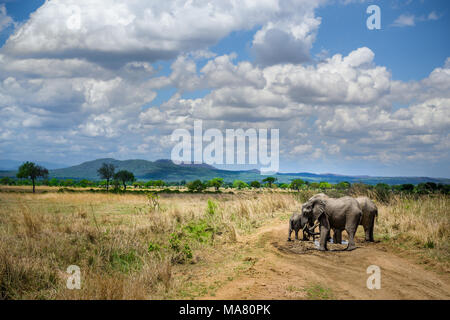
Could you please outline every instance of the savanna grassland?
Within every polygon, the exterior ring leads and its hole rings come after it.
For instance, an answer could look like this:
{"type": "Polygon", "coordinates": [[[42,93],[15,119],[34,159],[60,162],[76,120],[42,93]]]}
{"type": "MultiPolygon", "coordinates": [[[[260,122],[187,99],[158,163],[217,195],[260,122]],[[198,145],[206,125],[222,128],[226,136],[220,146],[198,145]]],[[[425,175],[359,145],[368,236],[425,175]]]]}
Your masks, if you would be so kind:
{"type": "MultiPolygon", "coordinates": [[[[396,195],[378,202],[379,214],[375,229],[375,237],[378,243],[365,245],[362,227],[358,230],[357,243],[361,247],[351,252],[332,252],[320,253],[314,250],[299,250],[300,246],[315,246],[312,242],[286,245],[288,217],[314,192],[237,191],[229,194],[135,194],[131,192],[123,194],[83,192],[59,192],[49,190],[43,194],[0,192],[0,299],[138,299],[247,298],[325,299],[334,298],[364,298],[370,293],[344,283],[335,282],[315,270],[339,267],[364,261],[386,265],[387,279],[391,276],[389,269],[399,265],[403,268],[420,271],[426,279],[416,281],[419,294],[409,297],[406,283],[400,293],[386,286],[386,295],[379,298],[449,298],[449,279],[450,197],[443,195],[405,196],[396,195]],[[78,265],[81,270],[81,290],[70,290],[66,288],[67,275],[66,270],[69,265],[78,265]]],[[[392,269],[392,277],[401,282],[412,276],[406,275],[402,278],[392,269]]],[[[364,268],[362,278],[367,279],[364,268]]]]}

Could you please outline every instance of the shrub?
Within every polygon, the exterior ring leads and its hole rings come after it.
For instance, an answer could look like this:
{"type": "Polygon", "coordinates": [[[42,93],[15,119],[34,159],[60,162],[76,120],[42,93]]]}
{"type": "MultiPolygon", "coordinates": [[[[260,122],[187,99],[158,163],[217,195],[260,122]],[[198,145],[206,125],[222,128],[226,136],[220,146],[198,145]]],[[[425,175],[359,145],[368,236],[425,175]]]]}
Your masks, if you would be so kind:
{"type": "Polygon", "coordinates": [[[250,184],[251,187],[254,188],[259,188],[261,187],[261,183],[258,181],[252,181],[250,184]]]}
{"type": "Polygon", "coordinates": [[[233,183],[233,188],[241,189],[250,187],[248,185],[248,184],[240,180],[235,180],[233,183]]]}
{"type": "Polygon", "coordinates": [[[208,198],[207,207],[207,211],[206,209],[207,213],[211,216],[214,216],[216,212],[218,206],[217,205],[213,200],[209,199],[208,198]]]}
{"type": "Polygon", "coordinates": [[[202,182],[201,180],[197,179],[197,180],[190,182],[187,184],[187,188],[192,192],[199,192],[203,191],[206,187],[202,182]]]}

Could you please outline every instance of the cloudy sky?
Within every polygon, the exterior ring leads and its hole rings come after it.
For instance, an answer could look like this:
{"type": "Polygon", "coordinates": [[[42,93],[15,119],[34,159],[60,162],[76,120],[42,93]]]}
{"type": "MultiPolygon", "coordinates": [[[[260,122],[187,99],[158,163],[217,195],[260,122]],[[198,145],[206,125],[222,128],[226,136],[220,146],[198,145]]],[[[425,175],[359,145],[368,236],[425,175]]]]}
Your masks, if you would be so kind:
{"type": "Polygon", "coordinates": [[[0,0],[0,159],[47,161],[66,164],[73,164],[102,157],[122,159],[138,158],[152,160],[169,157],[173,144],[169,137],[176,128],[192,128],[194,120],[201,119],[205,128],[280,128],[280,172],[308,171],[324,173],[450,177],[450,2],[446,0],[397,0],[375,1],[353,0],[239,0],[217,1],[79,0],[0,0]],[[368,30],[366,9],[372,3],[381,8],[381,30],[368,30]]]}

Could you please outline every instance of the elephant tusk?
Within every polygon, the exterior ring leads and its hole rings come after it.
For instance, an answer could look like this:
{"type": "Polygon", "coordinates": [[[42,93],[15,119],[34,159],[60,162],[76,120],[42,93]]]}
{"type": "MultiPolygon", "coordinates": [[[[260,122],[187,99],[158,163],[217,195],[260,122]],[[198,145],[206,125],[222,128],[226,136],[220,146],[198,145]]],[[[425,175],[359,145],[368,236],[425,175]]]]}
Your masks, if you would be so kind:
{"type": "Polygon", "coordinates": [[[313,227],[309,228],[309,231],[314,232],[315,228],[320,225],[319,221],[318,223],[316,223],[313,227]]]}
{"type": "Polygon", "coordinates": [[[307,231],[309,235],[314,236],[316,236],[320,234],[320,232],[314,232],[314,228],[315,230],[317,226],[321,224],[319,223],[318,222],[315,226],[306,230],[307,231]]]}

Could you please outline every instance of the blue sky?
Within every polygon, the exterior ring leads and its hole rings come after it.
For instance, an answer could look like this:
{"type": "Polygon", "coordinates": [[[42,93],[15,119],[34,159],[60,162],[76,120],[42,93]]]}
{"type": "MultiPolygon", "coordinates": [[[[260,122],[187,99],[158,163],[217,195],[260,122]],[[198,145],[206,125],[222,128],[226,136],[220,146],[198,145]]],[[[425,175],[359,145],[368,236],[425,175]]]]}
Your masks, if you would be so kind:
{"type": "MultiPolygon", "coordinates": [[[[111,0],[100,1],[89,7],[87,1],[63,0],[58,5],[35,0],[0,0],[0,77],[1,112],[5,115],[0,133],[0,158],[19,160],[33,159],[71,164],[100,157],[159,159],[170,157],[170,132],[179,127],[191,128],[194,119],[202,119],[210,128],[280,128],[280,171],[306,171],[348,174],[432,176],[449,177],[449,95],[447,82],[450,52],[448,33],[450,29],[450,3],[444,0],[328,1],[281,1],[277,7],[269,7],[278,1],[269,1],[267,7],[232,8],[225,2],[218,1],[212,7],[214,14],[205,15],[203,3],[187,9],[174,4],[150,3],[120,4],[111,0]],[[381,10],[381,30],[368,30],[366,7],[377,4],[381,10]],[[81,29],[65,28],[74,5],[81,11],[81,29]],[[152,24],[143,12],[158,19],[169,13],[175,20],[152,24]]],[[[236,169],[249,169],[253,166],[231,166],[236,169]]]]}
{"type": "MultiPolygon", "coordinates": [[[[384,0],[380,1],[370,1],[356,2],[349,5],[343,5],[337,1],[332,4],[321,7],[317,10],[317,15],[323,19],[314,46],[311,51],[313,56],[325,49],[331,55],[338,53],[347,54],[358,47],[365,46],[370,47],[376,54],[375,63],[386,66],[392,72],[394,79],[405,81],[423,79],[435,68],[441,66],[449,54],[450,50],[450,41],[448,41],[448,30],[450,30],[450,2],[445,0],[409,1],[401,1],[384,0]],[[366,21],[369,16],[365,10],[371,3],[380,6],[382,15],[382,30],[367,30],[366,21]],[[395,27],[391,25],[402,14],[412,15],[416,17],[416,25],[412,27],[395,27]],[[433,12],[440,18],[432,21],[417,21],[419,17],[428,15],[433,12]]],[[[209,49],[219,55],[237,53],[237,61],[246,60],[253,61],[250,45],[257,28],[232,32],[209,49]]],[[[21,23],[25,22],[33,12],[39,8],[45,1],[41,0],[10,0],[0,2],[4,4],[8,13],[16,22],[21,23]]],[[[0,45],[3,45],[13,30],[12,26],[0,34],[0,45]]],[[[170,73],[170,60],[161,62],[165,74],[170,73]]],[[[167,97],[164,91],[163,95],[167,97]]]]}

